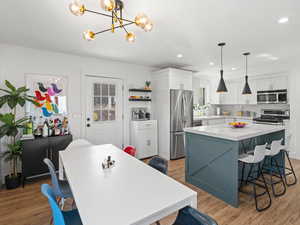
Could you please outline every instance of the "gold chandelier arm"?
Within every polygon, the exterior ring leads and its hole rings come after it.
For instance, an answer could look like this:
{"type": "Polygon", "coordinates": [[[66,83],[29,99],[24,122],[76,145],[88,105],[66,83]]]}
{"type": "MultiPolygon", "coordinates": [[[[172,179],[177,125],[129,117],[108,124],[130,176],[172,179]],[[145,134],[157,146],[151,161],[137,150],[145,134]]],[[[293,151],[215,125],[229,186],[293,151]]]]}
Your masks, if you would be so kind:
{"type": "MultiPolygon", "coordinates": [[[[129,23],[122,25],[120,25],[113,28],[115,29],[122,28],[126,29],[123,27],[131,25],[136,22],[129,22],[129,23]]],[[[102,33],[107,32],[112,30],[112,28],[104,30],[103,30],[95,33],[95,35],[102,33]]]]}
{"type": "MultiPolygon", "coordinates": [[[[104,16],[112,18],[114,16],[111,15],[98,12],[91,10],[85,9],[86,12],[88,12],[104,16]]],[[[136,23],[134,21],[127,19],[122,18],[123,22],[124,21],[132,23],[136,23]]],[[[120,19],[118,16],[117,19],[120,19]]]]}
{"type": "Polygon", "coordinates": [[[128,32],[126,28],[124,26],[122,21],[114,11],[112,11],[112,12],[115,17],[115,19],[116,17],[120,24],[120,27],[122,27],[128,35],[128,32]]]}

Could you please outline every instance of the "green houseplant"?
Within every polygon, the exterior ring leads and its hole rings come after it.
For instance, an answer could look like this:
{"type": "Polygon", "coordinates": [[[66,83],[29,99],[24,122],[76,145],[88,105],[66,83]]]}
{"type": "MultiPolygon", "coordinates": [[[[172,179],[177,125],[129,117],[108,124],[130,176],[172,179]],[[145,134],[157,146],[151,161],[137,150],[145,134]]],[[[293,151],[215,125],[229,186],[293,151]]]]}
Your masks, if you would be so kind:
{"type": "Polygon", "coordinates": [[[12,85],[9,81],[5,80],[5,85],[8,89],[0,89],[0,91],[4,93],[0,98],[0,110],[6,103],[11,111],[4,114],[0,114],[0,138],[5,136],[8,138],[8,142],[7,146],[8,150],[4,152],[1,156],[5,162],[10,162],[10,173],[5,178],[5,183],[7,188],[10,189],[18,187],[20,184],[20,173],[18,173],[18,170],[21,157],[22,154],[21,143],[18,139],[19,128],[24,128],[25,122],[29,119],[26,117],[17,118],[17,106],[24,107],[27,100],[35,104],[34,97],[27,95],[28,90],[25,86],[18,88],[12,85]]]}

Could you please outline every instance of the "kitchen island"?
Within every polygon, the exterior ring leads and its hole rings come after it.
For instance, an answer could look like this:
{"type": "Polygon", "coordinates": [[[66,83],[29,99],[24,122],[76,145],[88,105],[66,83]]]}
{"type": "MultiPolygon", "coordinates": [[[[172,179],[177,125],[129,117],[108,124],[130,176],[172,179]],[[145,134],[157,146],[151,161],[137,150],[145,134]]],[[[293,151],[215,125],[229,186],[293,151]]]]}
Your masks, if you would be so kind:
{"type": "MultiPolygon", "coordinates": [[[[249,124],[243,128],[232,128],[226,124],[219,124],[221,125],[194,127],[185,129],[186,155],[186,181],[196,186],[221,199],[227,203],[235,207],[239,207],[239,200],[238,181],[241,174],[238,161],[239,155],[243,154],[250,150],[254,149],[255,145],[260,145],[284,138],[285,134],[285,130],[284,126],[276,125],[249,124]]],[[[278,160],[282,165],[284,162],[284,156],[280,153],[278,156],[278,160]]],[[[266,161],[267,166],[271,167],[266,161]]]]}

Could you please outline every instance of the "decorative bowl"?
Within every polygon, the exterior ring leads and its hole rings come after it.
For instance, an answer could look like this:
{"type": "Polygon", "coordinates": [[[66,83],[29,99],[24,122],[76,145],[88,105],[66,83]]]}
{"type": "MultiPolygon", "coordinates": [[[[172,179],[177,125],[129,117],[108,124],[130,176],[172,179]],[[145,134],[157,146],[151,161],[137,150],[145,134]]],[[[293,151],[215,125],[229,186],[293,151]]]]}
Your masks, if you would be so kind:
{"type": "Polygon", "coordinates": [[[228,124],[230,125],[230,126],[234,128],[243,128],[248,124],[244,122],[232,122],[228,124]]]}

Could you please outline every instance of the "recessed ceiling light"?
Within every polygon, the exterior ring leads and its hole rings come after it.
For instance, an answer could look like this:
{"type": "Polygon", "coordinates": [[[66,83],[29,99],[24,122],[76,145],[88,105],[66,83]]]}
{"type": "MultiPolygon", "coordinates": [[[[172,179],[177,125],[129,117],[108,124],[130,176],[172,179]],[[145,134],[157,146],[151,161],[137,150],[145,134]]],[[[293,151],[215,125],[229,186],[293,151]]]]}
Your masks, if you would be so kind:
{"type": "Polygon", "coordinates": [[[238,69],[234,67],[233,68],[232,66],[232,71],[234,71],[238,69]]]}
{"type": "Polygon", "coordinates": [[[212,66],[214,65],[214,62],[210,62],[209,65],[212,66]]]}
{"type": "Polygon", "coordinates": [[[284,24],[288,22],[289,20],[289,18],[287,17],[283,17],[279,19],[278,22],[280,24],[284,24]]]}
{"type": "Polygon", "coordinates": [[[183,58],[183,54],[177,54],[177,58],[183,58]]]}
{"type": "Polygon", "coordinates": [[[257,57],[264,58],[272,57],[272,55],[268,53],[262,53],[258,55],[257,56],[257,57]]]}
{"type": "Polygon", "coordinates": [[[272,56],[273,57],[269,57],[269,59],[275,61],[279,59],[280,58],[276,57],[272,56]]]}

